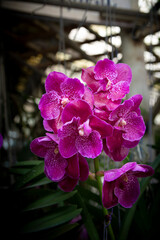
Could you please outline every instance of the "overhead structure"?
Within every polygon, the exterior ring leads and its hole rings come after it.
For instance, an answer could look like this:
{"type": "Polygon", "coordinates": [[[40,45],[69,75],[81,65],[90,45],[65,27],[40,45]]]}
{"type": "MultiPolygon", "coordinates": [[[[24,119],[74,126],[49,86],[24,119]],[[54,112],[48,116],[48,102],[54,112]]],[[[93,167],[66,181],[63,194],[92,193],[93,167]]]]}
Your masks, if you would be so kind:
{"type": "MultiPolygon", "coordinates": [[[[146,36],[156,34],[160,31],[160,27],[159,2],[152,7],[149,13],[140,12],[137,8],[137,1],[121,1],[121,9],[119,1],[87,1],[57,0],[37,0],[19,1],[1,1],[1,8],[0,13],[3,24],[2,33],[2,46],[7,68],[14,62],[21,68],[27,79],[22,78],[17,83],[14,77],[16,89],[31,94],[31,89],[39,87],[37,85],[41,78],[46,76],[50,70],[57,70],[61,68],[61,70],[67,72],[69,76],[75,76],[80,73],[81,68],[94,65],[100,59],[106,57],[112,58],[117,62],[123,61],[124,45],[121,45],[123,38],[122,34],[125,32],[136,44],[141,43],[146,36]],[[33,80],[30,71],[34,73],[34,82],[33,80]],[[24,69],[29,69],[28,72],[24,69]]],[[[157,92],[159,91],[160,79],[160,57],[154,49],[159,48],[159,41],[155,45],[151,40],[150,44],[144,44],[144,50],[150,54],[148,59],[142,65],[148,67],[150,82],[146,78],[146,83],[152,86],[156,86],[157,92]]]]}

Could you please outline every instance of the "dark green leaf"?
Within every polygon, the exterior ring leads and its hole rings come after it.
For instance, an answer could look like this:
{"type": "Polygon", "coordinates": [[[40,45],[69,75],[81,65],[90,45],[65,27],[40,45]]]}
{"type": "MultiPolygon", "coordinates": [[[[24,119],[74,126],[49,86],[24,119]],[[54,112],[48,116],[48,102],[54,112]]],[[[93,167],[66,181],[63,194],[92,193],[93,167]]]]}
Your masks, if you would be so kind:
{"type": "Polygon", "coordinates": [[[75,224],[66,224],[59,227],[54,228],[53,231],[51,228],[50,232],[46,233],[48,234],[45,233],[44,239],[51,240],[55,239],[60,236],[64,234],[78,226],[80,225],[77,223],[73,223],[75,224]]]}
{"type": "Polygon", "coordinates": [[[73,206],[68,206],[70,207],[64,207],[60,208],[54,213],[44,217],[40,218],[37,219],[31,222],[30,222],[23,227],[21,231],[22,232],[24,233],[35,232],[51,228],[57,226],[66,222],[67,222],[75,217],[81,213],[82,209],[74,209],[77,207],[73,206]]]}
{"type": "Polygon", "coordinates": [[[33,183],[25,187],[27,189],[28,188],[32,188],[37,186],[41,186],[47,184],[52,183],[52,181],[46,177],[43,177],[42,179],[34,181],[33,183]]]}
{"type": "Polygon", "coordinates": [[[83,195],[83,200],[85,197],[86,200],[90,200],[95,201],[95,202],[100,204],[101,203],[100,196],[92,191],[83,187],[79,187],[81,186],[77,187],[79,192],[81,195],[82,197],[83,195]]]}
{"type": "Polygon", "coordinates": [[[14,174],[23,175],[29,172],[31,170],[28,168],[12,168],[11,167],[10,172],[14,174]]]}
{"type": "Polygon", "coordinates": [[[41,162],[40,164],[33,167],[28,173],[24,175],[19,178],[15,185],[15,189],[21,188],[22,187],[33,179],[35,178],[44,172],[44,162],[41,162]]]}
{"type": "Polygon", "coordinates": [[[96,228],[93,222],[89,212],[88,211],[86,206],[84,202],[79,193],[78,193],[75,195],[79,204],[82,208],[82,214],[81,212],[82,218],[88,233],[91,240],[99,240],[99,236],[97,232],[96,228]]]}
{"type": "Polygon", "coordinates": [[[35,201],[23,210],[26,211],[33,210],[49,206],[59,203],[67,199],[72,197],[77,191],[73,191],[68,193],[61,192],[51,193],[46,196],[44,196],[39,199],[35,201]]]}
{"type": "Polygon", "coordinates": [[[21,161],[17,162],[15,166],[18,167],[32,166],[38,165],[44,161],[40,160],[29,160],[27,161],[21,161]]]}

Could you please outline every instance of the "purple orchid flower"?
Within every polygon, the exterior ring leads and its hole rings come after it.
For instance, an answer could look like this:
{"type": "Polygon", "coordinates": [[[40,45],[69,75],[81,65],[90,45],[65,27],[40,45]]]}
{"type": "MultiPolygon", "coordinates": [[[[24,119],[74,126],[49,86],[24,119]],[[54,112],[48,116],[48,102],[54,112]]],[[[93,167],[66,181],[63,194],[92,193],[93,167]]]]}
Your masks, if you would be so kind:
{"type": "Polygon", "coordinates": [[[104,207],[108,209],[115,206],[119,203],[120,204],[124,207],[127,208],[131,208],[132,206],[136,201],[137,200],[140,193],[140,186],[137,178],[140,177],[146,177],[150,176],[154,174],[154,171],[152,167],[147,165],[139,164],[135,162],[129,162],[124,165],[120,168],[118,169],[114,169],[106,171],[104,175],[104,179],[102,193],[102,200],[104,207]]]}
{"type": "Polygon", "coordinates": [[[52,134],[47,134],[46,136],[40,137],[33,140],[30,145],[31,152],[38,156],[42,158],[44,158],[45,167],[44,170],[46,175],[49,179],[53,181],[57,181],[61,180],[64,176],[65,174],[65,170],[68,165],[68,163],[66,159],[61,156],[58,149],[58,139],[56,135],[52,134]]]}
{"type": "Polygon", "coordinates": [[[48,76],[46,80],[45,85],[46,92],[42,97],[39,103],[39,108],[41,112],[42,117],[46,120],[48,120],[57,119],[60,115],[64,107],[71,101],[75,99],[81,99],[84,95],[84,85],[76,78],[72,79],[61,73],[57,72],[51,72],[48,76]]]}
{"type": "Polygon", "coordinates": [[[90,67],[86,69],[82,69],[82,80],[87,83],[88,87],[90,87],[94,93],[97,92],[103,91],[104,92],[108,92],[108,99],[116,100],[118,99],[122,99],[125,95],[125,94],[129,92],[129,87],[132,77],[132,73],[130,68],[127,64],[121,63],[116,64],[112,61],[108,59],[106,59],[98,61],[95,67],[90,67]]]}
{"type": "Polygon", "coordinates": [[[3,138],[1,134],[0,135],[0,149],[2,147],[3,143],[3,138]]]}
{"type": "Polygon", "coordinates": [[[123,104],[119,105],[115,110],[110,113],[109,120],[115,122],[114,127],[117,129],[122,131],[123,132],[122,135],[123,139],[124,139],[131,142],[138,141],[142,138],[145,132],[146,127],[142,116],[140,115],[140,111],[139,106],[142,100],[142,96],[140,95],[136,95],[125,101],[124,100],[123,104]]]}
{"type": "Polygon", "coordinates": [[[115,109],[121,102],[121,100],[128,92],[129,94],[129,88],[132,77],[132,73],[130,67],[126,64],[122,63],[116,64],[112,61],[108,59],[106,59],[98,61],[95,67],[91,67],[86,69],[82,69],[82,75],[81,77],[83,81],[87,83],[88,87],[90,87],[92,90],[94,94],[94,105],[98,108],[102,108],[106,107],[107,109],[111,111],[115,109]]]}
{"type": "Polygon", "coordinates": [[[92,110],[87,102],[83,100],[76,100],[67,104],[63,111],[62,116],[62,120],[63,124],[62,128],[58,130],[58,136],[60,139],[59,144],[59,148],[60,152],[63,157],[68,158],[79,152],[83,157],[91,158],[95,158],[101,153],[103,146],[101,138],[104,138],[111,135],[113,130],[111,125],[102,120],[97,117],[92,115],[92,110]]]}
{"type": "Polygon", "coordinates": [[[89,167],[87,162],[85,158],[78,153],[79,154],[75,154],[73,157],[69,158],[68,162],[68,166],[66,170],[66,176],[60,181],[59,181],[58,185],[60,189],[66,192],[69,192],[73,190],[77,184],[79,180],[82,181],[86,181],[88,177],[89,173],[89,167]]]}
{"type": "Polygon", "coordinates": [[[129,152],[129,148],[131,148],[135,147],[143,136],[145,132],[145,124],[143,118],[140,114],[140,111],[139,106],[142,100],[142,96],[140,95],[136,95],[127,100],[125,100],[123,104],[119,105],[116,109],[109,114],[109,120],[112,124],[114,128],[113,135],[108,137],[103,141],[104,143],[104,150],[109,157],[115,161],[121,161],[127,156],[129,152]]]}
{"type": "MultiPolygon", "coordinates": [[[[63,110],[63,108],[61,108],[61,111],[58,117],[58,118],[50,120],[48,120],[44,119],[43,122],[44,129],[49,132],[55,132],[53,133],[57,134],[58,130],[59,129],[63,126],[63,123],[61,119],[61,115],[63,110]]],[[[93,109],[94,103],[94,99],[93,95],[91,91],[88,87],[84,86],[84,94],[82,98],[82,100],[84,100],[90,105],[91,109],[93,109]]]]}
{"type": "Polygon", "coordinates": [[[45,163],[45,167],[44,171],[47,177],[51,180],[55,182],[58,182],[59,187],[64,191],[68,191],[66,192],[72,191],[77,184],[79,180],[84,181],[88,178],[89,170],[88,164],[85,158],[78,154],[75,155],[70,158],[66,158],[68,159],[62,157],[59,151],[58,144],[59,140],[57,136],[58,135],[47,133],[46,136],[41,137],[34,139],[31,143],[30,147],[32,152],[36,155],[40,157],[44,158],[45,163]]]}

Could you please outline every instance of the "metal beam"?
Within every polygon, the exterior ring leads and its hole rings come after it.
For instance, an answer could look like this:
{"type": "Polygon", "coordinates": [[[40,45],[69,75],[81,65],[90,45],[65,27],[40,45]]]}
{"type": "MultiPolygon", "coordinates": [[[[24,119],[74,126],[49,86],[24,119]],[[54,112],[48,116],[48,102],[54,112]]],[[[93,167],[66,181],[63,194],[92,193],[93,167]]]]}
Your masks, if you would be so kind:
{"type": "MultiPolygon", "coordinates": [[[[2,8],[8,9],[20,12],[22,12],[38,16],[48,17],[53,19],[59,19],[60,15],[60,8],[63,7],[63,18],[67,21],[77,22],[81,22],[83,17],[84,11],[87,11],[87,16],[86,23],[89,24],[93,23],[106,25],[107,10],[107,6],[88,4],[72,2],[73,1],[47,0],[33,0],[23,1],[23,2],[19,0],[15,1],[6,1],[2,0],[1,5],[2,8]]],[[[131,28],[137,25],[140,26],[146,24],[150,21],[150,13],[144,13],[137,11],[126,9],[122,9],[114,7],[110,7],[112,14],[114,14],[114,19],[112,19],[112,25],[117,25],[121,27],[131,28]]],[[[160,16],[157,14],[157,21],[160,21],[160,16]]]]}

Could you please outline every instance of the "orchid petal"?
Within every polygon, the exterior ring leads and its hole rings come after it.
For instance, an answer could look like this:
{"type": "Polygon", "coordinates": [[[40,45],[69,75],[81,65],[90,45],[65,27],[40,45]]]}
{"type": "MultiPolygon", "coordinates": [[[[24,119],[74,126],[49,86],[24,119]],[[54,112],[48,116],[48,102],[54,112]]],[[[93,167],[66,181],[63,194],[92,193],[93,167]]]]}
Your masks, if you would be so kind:
{"type": "Polygon", "coordinates": [[[140,188],[139,183],[136,177],[135,176],[127,175],[123,177],[123,174],[116,182],[114,192],[117,198],[118,198],[118,202],[124,207],[127,208],[131,208],[132,206],[136,201],[137,200],[140,193],[140,188]]]}
{"type": "Polygon", "coordinates": [[[60,87],[61,83],[63,83],[63,81],[68,77],[64,74],[59,72],[54,71],[52,72],[48,75],[46,80],[45,85],[46,92],[49,92],[54,90],[55,91],[60,95],[62,94],[60,87]]]}
{"type": "Polygon", "coordinates": [[[130,84],[132,77],[132,72],[130,67],[126,64],[122,63],[118,63],[117,65],[116,63],[116,67],[117,73],[118,73],[116,78],[114,80],[114,84],[116,84],[118,82],[123,81],[130,84]]]}
{"type": "Polygon", "coordinates": [[[117,101],[113,101],[110,99],[108,99],[108,92],[97,92],[99,93],[95,93],[94,96],[94,105],[98,108],[102,109],[103,108],[104,110],[104,106],[108,111],[113,111],[115,109],[120,105],[121,101],[121,99],[115,100],[117,101]]]}
{"type": "Polygon", "coordinates": [[[143,164],[138,164],[132,169],[131,174],[134,174],[134,176],[139,177],[145,177],[152,176],[154,174],[154,170],[151,166],[143,164]]]}
{"type": "Polygon", "coordinates": [[[129,151],[129,149],[123,145],[123,143],[122,132],[114,128],[113,135],[106,138],[106,144],[104,144],[103,148],[106,153],[109,157],[115,161],[121,161],[128,155],[129,151]]]}
{"type": "Polygon", "coordinates": [[[79,154],[79,161],[80,175],[80,180],[82,181],[86,181],[88,177],[89,173],[89,168],[87,160],[82,156],[79,154]]]}
{"type": "Polygon", "coordinates": [[[108,136],[112,135],[113,131],[113,127],[111,125],[97,117],[92,115],[90,118],[90,122],[89,123],[91,128],[94,130],[98,131],[101,135],[102,138],[104,138],[108,136]]]}
{"type": "Polygon", "coordinates": [[[144,121],[142,116],[138,116],[136,112],[133,112],[129,113],[125,119],[126,123],[127,123],[124,127],[125,133],[122,134],[122,136],[125,140],[132,141],[139,141],[143,136],[145,132],[145,128],[146,129],[144,121]]]}
{"type": "Polygon", "coordinates": [[[95,75],[95,79],[100,80],[102,80],[106,78],[110,81],[114,80],[117,76],[116,65],[113,61],[108,59],[106,59],[98,61],[96,65],[95,66],[94,71],[95,75]]]}
{"type": "Polygon", "coordinates": [[[132,107],[133,107],[134,103],[131,99],[127,100],[126,100],[114,110],[110,113],[109,120],[111,121],[115,121],[119,119],[120,118],[125,117],[125,115],[129,112],[132,107]]]}
{"type": "Polygon", "coordinates": [[[67,78],[61,85],[60,87],[62,92],[63,93],[65,97],[67,97],[71,99],[81,99],[83,97],[84,93],[84,86],[80,81],[79,79],[75,78],[67,78]]]}
{"type": "Polygon", "coordinates": [[[62,179],[64,177],[65,173],[65,168],[66,168],[68,164],[66,159],[61,156],[59,152],[57,154],[58,148],[56,147],[54,148],[52,150],[52,148],[48,150],[46,155],[45,158],[45,173],[48,178],[53,181],[58,181],[62,179]]]}
{"type": "Polygon", "coordinates": [[[30,145],[31,152],[40,157],[44,158],[47,152],[50,147],[55,147],[56,143],[52,141],[51,140],[48,136],[43,136],[45,137],[39,137],[33,140],[30,145]]]}
{"type": "Polygon", "coordinates": [[[102,202],[104,207],[108,209],[113,207],[117,205],[118,203],[118,199],[115,195],[114,192],[115,184],[114,180],[113,182],[108,182],[104,181],[103,183],[102,194],[102,202]]]}
{"type": "Polygon", "coordinates": [[[112,99],[110,100],[115,101],[121,99],[125,97],[125,95],[129,93],[129,84],[123,81],[117,83],[113,85],[112,85],[111,89],[109,91],[108,96],[107,94],[108,99],[112,99]]]}
{"type": "Polygon", "coordinates": [[[99,89],[100,85],[99,81],[96,81],[94,77],[94,71],[93,73],[94,67],[90,67],[86,69],[82,69],[82,73],[81,77],[84,82],[86,82],[88,87],[94,92],[95,92],[99,89]]]}
{"type": "Polygon", "coordinates": [[[54,119],[58,117],[60,113],[59,101],[59,97],[57,93],[55,91],[51,91],[51,92],[44,94],[41,99],[39,103],[39,108],[41,112],[41,115],[44,119],[49,120],[54,119]]]}
{"type": "Polygon", "coordinates": [[[75,100],[67,104],[62,113],[62,122],[65,123],[71,121],[73,117],[79,117],[80,119],[80,124],[84,123],[92,113],[92,111],[89,105],[86,101],[82,100],[75,100]]]}
{"type": "Polygon", "coordinates": [[[59,188],[64,191],[67,192],[69,192],[73,190],[76,186],[78,182],[78,179],[74,179],[67,176],[68,177],[66,177],[58,183],[59,188]]]}
{"type": "Polygon", "coordinates": [[[89,136],[78,136],[76,139],[76,147],[79,153],[84,157],[90,158],[94,158],[98,156],[101,152],[103,147],[101,137],[100,139],[100,135],[97,131],[93,131],[89,136]]]}
{"type": "Polygon", "coordinates": [[[67,173],[70,178],[79,179],[80,172],[79,169],[79,159],[78,154],[76,154],[70,158],[68,158],[68,164],[67,173]]]}

